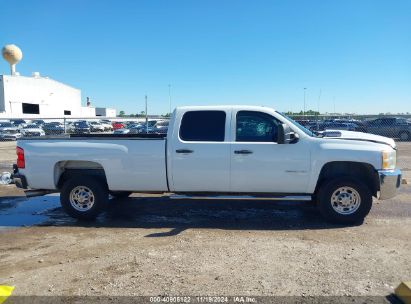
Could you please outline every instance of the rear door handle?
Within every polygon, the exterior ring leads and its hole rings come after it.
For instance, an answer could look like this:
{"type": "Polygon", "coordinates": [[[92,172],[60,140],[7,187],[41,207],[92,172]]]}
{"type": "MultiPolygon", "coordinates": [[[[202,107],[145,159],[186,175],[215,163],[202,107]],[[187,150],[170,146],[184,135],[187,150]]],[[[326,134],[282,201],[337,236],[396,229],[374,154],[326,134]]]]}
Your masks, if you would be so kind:
{"type": "Polygon", "coordinates": [[[187,154],[195,152],[193,150],[185,149],[178,149],[177,148],[176,153],[182,153],[187,154]]]}
{"type": "Polygon", "coordinates": [[[234,153],[237,154],[251,154],[254,152],[250,150],[235,150],[234,153]]]}

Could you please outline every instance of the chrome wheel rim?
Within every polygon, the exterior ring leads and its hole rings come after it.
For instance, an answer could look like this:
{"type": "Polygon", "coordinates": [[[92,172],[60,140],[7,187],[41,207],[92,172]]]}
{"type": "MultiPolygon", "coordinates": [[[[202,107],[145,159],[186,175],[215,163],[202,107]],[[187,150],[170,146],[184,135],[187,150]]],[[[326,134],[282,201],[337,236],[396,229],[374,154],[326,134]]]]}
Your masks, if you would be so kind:
{"type": "Polygon", "coordinates": [[[341,187],[334,191],[331,197],[331,204],[334,210],[338,213],[344,215],[348,215],[352,214],[356,212],[360,206],[361,202],[361,198],[359,193],[354,188],[345,186],[346,187],[341,187]]]}
{"type": "Polygon", "coordinates": [[[70,203],[73,208],[78,211],[83,212],[90,210],[93,206],[95,202],[95,198],[93,193],[90,188],[89,188],[85,186],[76,186],[70,193],[70,203]]]}

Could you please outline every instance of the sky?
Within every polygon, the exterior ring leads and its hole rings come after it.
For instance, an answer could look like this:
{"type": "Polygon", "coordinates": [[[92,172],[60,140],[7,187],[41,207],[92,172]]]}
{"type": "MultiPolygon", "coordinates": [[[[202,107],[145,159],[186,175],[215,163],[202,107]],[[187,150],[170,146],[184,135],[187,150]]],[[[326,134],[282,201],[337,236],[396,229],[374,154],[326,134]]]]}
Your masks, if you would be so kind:
{"type": "MultiPolygon", "coordinates": [[[[304,87],[306,98],[306,108],[326,112],[344,112],[366,114],[411,112],[411,0],[405,0],[308,0],[140,0],[12,0],[0,0],[0,45],[15,44],[23,50],[23,60],[16,66],[21,75],[30,75],[34,71],[82,90],[82,101],[89,95],[93,106],[107,106],[135,114],[144,110],[144,95],[148,95],[148,114],[163,114],[169,112],[169,90],[172,106],[196,105],[239,104],[270,106],[281,111],[301,111],[304,106],[304,87]]],[[[4,60],[0,60],[0,74],[8,74],[10,69],[4,60]]]]}

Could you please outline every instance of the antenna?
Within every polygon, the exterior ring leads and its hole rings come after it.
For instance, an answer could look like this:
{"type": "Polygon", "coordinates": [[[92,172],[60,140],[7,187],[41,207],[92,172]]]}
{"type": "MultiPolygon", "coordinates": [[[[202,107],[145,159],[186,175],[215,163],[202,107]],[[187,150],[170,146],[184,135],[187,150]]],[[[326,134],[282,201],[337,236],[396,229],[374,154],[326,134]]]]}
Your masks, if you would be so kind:
{"type": "Polygon", "coordinates": [[[15,67],[18,62],[24,57],[20,48],[13,44],[10,45],[5,45],[2,50],[2,55],[5,60],[10,64],[10,74],[13,75],[17,75],[15,67]]]}

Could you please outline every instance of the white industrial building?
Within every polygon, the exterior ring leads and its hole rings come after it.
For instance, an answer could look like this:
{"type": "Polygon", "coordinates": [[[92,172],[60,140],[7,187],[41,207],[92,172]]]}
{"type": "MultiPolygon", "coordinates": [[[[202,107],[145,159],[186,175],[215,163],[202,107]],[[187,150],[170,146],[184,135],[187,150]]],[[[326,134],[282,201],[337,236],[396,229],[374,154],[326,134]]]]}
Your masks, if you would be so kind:
{"type": "Polygon", "coordinates": [[[116,110],[109,108],[95,108],[90,105],[86,106],[82,106],[81,101],[81,92],[80,90],[46,77],[42,77],[39,73],[33,73],[31,77],[21,76],[15,71],[15,65],[19,60],[15,59],[16,55],[12,53],[6,53],[7,51],[12,52],[20,51],[17,57],[17,59],[22,57],[21,51],[15,46],[6,46],[3,50],[3,57],[11,64],[11,75],[0,75],[0,118],[61,118],[65,117],[70,118],[89,118],[98,116],[111,117],[116,117],[116,110]]]}

